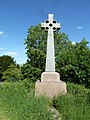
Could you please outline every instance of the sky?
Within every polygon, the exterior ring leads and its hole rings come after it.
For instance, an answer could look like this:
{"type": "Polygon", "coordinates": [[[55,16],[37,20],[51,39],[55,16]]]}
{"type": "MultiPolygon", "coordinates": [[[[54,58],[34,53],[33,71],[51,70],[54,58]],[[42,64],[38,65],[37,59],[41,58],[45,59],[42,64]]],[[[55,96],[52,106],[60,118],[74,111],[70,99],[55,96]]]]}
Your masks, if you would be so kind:
{"type": "Polygon", "coordinates": [[[31,26],[35,26],[46,20],[48,16],[48,14],[54,14],[55,20],[62,25],[61,26],[60,32],[65,32],[68,36],[69,40],[73,41],[72,42],[72,43],[79,42],[84,38],[86,38],[86,40],[90,42],[90,0],[0,0],[0,56],[4,55],[8,55],[14,58],[18,64],[22,64],[26,62],[27,59],[25,46],[24,43],[28,33],[27,32],[29,27],[31,26]]]}

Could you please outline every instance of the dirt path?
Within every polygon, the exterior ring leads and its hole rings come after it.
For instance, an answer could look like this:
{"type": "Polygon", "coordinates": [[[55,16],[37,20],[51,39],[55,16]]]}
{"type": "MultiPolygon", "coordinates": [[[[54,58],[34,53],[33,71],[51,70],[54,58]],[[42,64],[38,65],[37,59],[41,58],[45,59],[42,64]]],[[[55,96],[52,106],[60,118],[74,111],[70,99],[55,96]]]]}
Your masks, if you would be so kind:
{"type": "Polygon", "coordinates": [[[61,118],[59,113],[54,107],[50,107],[52,108],[49,108],[51,113],[52,113],[53,120],[61,120],[61,118]]]}

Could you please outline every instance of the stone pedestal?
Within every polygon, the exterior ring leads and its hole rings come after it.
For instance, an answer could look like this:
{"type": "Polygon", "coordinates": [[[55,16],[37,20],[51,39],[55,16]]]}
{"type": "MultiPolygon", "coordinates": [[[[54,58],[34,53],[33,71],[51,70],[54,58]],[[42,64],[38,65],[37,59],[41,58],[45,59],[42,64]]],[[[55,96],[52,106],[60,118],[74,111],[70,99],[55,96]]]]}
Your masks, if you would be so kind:
{"type": "Polygon", "coordinates": [[[48,97],[53,98],[59,95],[60,94],[65,94],[67,92],[66,89],[66,83],[60,80],[60,76],[59,73],[55,72],[55,52],[54,47],[55,49],[54,44],[54,32],[59,29],[60,29],[60,23],[57,23],[53,17],[53,14],[49,14],[48,16],[48,20],[47,20],[43,23],[41,23],[41,27],[45,29],[48,33],[47,40],[47,49],[46,60],[46,64],[45,71],[47,72],[43,72],[41,75],[41,81],[37,81],[35,85],[35,96],[46,96],[48,97]]]}
{"type": "Polygon", "coordinates": [[[58,96],[58,95],[67,93],[66,87],[66,83],[60,80],[60,76],[59,73],[55,72],[43,72],[41,75],[41,81],[37,81],[35,85],[35,96],[39,97],[40,96],[45,96],[51,98],[51,99],[58,96]]]}

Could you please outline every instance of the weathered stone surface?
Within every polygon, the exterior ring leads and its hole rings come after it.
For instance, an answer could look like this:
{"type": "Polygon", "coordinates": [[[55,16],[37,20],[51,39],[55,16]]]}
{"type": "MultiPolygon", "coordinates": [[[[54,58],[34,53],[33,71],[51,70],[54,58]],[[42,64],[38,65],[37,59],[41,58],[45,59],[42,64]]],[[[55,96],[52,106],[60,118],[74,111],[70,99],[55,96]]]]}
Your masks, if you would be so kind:
{"type": "Polygon", "coordinates": [[[60,77],[59,73],[55,72],[43,72],[41,75],[41,82],[60,82],[60,77]]]}
{"type": "Polygon", "coordinates": [[[59,95],[67,93],[66,87],[66,83],[62,81],[58,82],[42,82],[38,81],[37,83],[36,81],[35,88],[35,96],[39,97],[40,96],[45,96],[51,98],[51,99],[58,96],[59,95]]]}

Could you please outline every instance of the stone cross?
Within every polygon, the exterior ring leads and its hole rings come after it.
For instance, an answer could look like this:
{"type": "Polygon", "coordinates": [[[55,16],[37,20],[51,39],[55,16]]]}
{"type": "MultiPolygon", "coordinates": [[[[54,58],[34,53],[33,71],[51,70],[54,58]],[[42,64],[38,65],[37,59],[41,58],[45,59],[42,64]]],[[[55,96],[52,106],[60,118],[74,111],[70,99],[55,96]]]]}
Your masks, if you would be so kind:
{"type": "Polygon", "coordinates": [[[45,23],[41,23],[41,28],[43,28],[48,32],[47,43],[47,51],[46,62],[46,66],[45,71],[48,72],[55,72],[55,59],[54,44],[54,31],[57,31],[55,30],[60,29],[60,23],[58,23],[54,20],[53,15],[54,14],[48,14],[48,21],[47,19],[45,23]]]}
{"type": "Polygon", "coordinates": [[[35,96],[37,97],[41,96],[45,96],[51,98],[51,99],[55,97],[56,97],[61,94],[61,95],[67,93],[66,84],[66,83],[60,80],[60,74],[56,72],[55,71],[55,59],[54,44],[54,31],[57,31],[55,30],[60,29],[60,24],[55,21],[53,17],[53,14],[49,14],[48,16],[48,20],[45,21],[45,23],[41,23],[41,27],[45,29],[48,33],[47,40],[47,49],[46,64],[45,73],[44,71],[41,75],[41,81],[37,81],[35,85],[35,96]]]}

